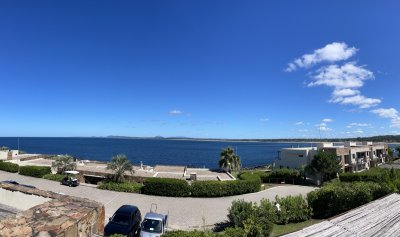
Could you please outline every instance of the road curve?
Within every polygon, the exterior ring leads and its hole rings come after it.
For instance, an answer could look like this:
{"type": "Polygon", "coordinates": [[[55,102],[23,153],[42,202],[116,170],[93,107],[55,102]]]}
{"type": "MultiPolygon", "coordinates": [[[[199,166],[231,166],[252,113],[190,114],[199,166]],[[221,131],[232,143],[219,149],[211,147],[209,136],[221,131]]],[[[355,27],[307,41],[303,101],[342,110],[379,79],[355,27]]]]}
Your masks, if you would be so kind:
{"type": "Polygon", "coordinates": [[[280,196],[297,195],[305,195],[316,188],[311,187],[291,185],[286,185],[274,187],[257,193],[246,194],[237,196],[214,198],[186,198],[164,197],[130,193],[125,193],[103,190],[88,186],[69,187],[60,185],[58,182],[36,178],[0,171],[0,181],[5,180],[14,180],[20,183],[33,185],[40,189],[45,190],[64,193],[68,195],[91,199],[104,204],[106,213],[106,221],[122,204],[129,204],[138,206],[143,215],[148,211],[152,203],[158,204],[158,211],[164,213],[169,213],[169,227],[172,229],[184,229],[197,228],[203,225],[203,219],[206,225],[212,225],[226,220],[227,211],[233,200],[242,199],[247,201],[258,202],[263,198],[274,199],[276,195],[280,196]]]}

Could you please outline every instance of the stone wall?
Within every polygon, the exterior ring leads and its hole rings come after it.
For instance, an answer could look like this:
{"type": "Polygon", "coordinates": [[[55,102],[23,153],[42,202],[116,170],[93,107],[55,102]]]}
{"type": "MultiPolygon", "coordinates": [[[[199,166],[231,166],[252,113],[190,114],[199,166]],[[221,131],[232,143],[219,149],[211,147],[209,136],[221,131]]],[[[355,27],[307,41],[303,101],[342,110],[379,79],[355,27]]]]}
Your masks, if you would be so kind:
{"type": "Polygon", "coordinates": [[[16,217],[5,219],[0,222],[0,236],[25,236],[48,237],[89,237],[95,234],[102,235],[104,230],[105,210],[102,204],[86,199],[64,195],[46,191],[7,184],[0,184],[0,188],[24,193],[28,195],[36,195],[52,199],[42,204],[33,207],[23,212],[17,213],[16,217]]]}

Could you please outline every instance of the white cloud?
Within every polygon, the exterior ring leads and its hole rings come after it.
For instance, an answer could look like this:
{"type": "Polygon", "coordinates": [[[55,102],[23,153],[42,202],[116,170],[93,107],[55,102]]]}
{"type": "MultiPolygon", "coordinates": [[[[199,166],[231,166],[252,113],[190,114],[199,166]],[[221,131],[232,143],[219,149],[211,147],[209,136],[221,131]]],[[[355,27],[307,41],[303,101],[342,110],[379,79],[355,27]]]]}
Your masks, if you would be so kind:
{"type": "Polygon", "coordinates": [[[332,129],[328,127],[322,126],[318,128],[320,129],[318,130],[323,131],[332,131],[332,129]]]}
{"type": "Polygon", "coordinates": [[[300,122],[296,122],[295,125],[304,125],[304,122],[302,121],[298,121],[300,122]]]}
{"type": "Polygon", "coordinates": [[[322,122],[327,123],[333,122],[333,119],[327,118],[326,118],[322,120],[322,122]]]}
{"type": "Polygon", "coordinates": [[[392,108],[384,109],[386,108],[378,108],[380,109],[371,110],[372,113],[376,114],[381,117],[390,119],[391,122],[390,127],[395,128],[400,128],[400,117],[399,113],[396,109],[392,108]]]}
{"type": "Polygon", "coordinates": [[[347,128],[358,127],[371,127],[371,124],[365,123],[351,123],[346,126],[347,128]]]}
{"type": "Polygon", "coordinates": [[[326,45],[322,48],[314,50],[313,54],[306,54],[301,57],[294,60],[293,62],[289,63],[287,69],[285,70],[289,72],[294,71],[299,68],[305,68],[310,67],[318,63],[323,62],[329,62],[331,63],[339,61],[346,60],[355,55],[358,49],[353,47],[349,48],[346,43],[334,42],[326,45]]]}
{"type": "Polygon", "coordinates": [[[332,97],[336,97],[335,98],[339,97],[352,96],[360,94],[360,91],[346,88],[347,89],[335,89],[332,94],[332,97]]]}
{"type": "Polygon", "coordinates": [[[310,131],[307,129],[299,129],[298,132],[302,132],[302,133],[310,131]]]}
{"type": "Polygon", "coordinates": [[[270,120],[267,118],[262,118],[261,117],[260,122],[266,122],[270,120]]]}
{"type": "Polygon", "coordinates": [[[168,114],[173,116],[177,115],[181,115],[184,113],[182,111],[174,109],[174,110],[169,111],[168,114]]]}
{"type": "Polygon", "coordinates": [[[365,80],[373,79],[374,77],[373,73],[367,69],[363,66],[359,66],[354,62],[348,62],[341,66],[337,65],[333,65],[325,66],[317,70],[317,74],[313,76],[314,81],[308,84],[308,86],[318,86],[322,85],[332,87],[336,89],[340,89],[359,88],[363,86],[365,80]]]}
{"type": "Polygon", "coordinates": [[[342,97],[334,99],[336,100],[332,100],[329,102],[344,104],[348,104],[357,106],[362,109],[368,108],[376,106],[381,103],[381,100],[379,99],[372,98],[368,98],[362,95],[355,95],[357,96],[346,97],[342,97]]]}
{"type": "Polygon", "coordinates": [[[364,85],[364,81],[369,80],[374,78],[373,73],[367,69],[361,66],[355,65],[357,64],[353,62],[349,62],[341,66],[336,65],[332,65],[320,68],[317,72],[317,74],[313,76],[313,82],[309,83],[308,86],[324,86],[333,87],[334,89],[331,95],[329,102],[334,103],[338,103],[346,105],[353,105],[358,107],[362,109],[373,107],[381,103],[380,99],[366,97],[360,94],[360,91],[354,88],[359,88],[364,85]]]}

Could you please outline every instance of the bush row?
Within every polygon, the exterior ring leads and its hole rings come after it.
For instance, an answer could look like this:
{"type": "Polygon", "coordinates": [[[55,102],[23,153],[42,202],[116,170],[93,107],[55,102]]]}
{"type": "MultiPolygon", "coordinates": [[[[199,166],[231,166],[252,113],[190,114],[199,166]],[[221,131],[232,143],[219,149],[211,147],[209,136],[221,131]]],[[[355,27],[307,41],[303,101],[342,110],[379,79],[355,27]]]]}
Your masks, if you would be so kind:
{"type": "Polygon", "coordinates": [[[188,183],[184,180],[164,178],[149,178],[144,181],[144,185],[142,189],[142,193],[152,195],[162,196],[181,197],[186,197],[190,196],[190,187],[188,183]]]}
{"type": "Polygon", "coordinates": [[[267,176],[262,177],[264,183],[275,182],[282,180],[286,180],[284,181],[290,183],[298,184],[302,183],[302,178],[299,171],[295,169],[281,168],[283,169],[276,169],[266,175],[267,176]]]}
{"type": "Polygon", "coordinates": [[[51,173],[51,169],[50,167],[38,166],[20,166],[19,169],[19,174],[29,176],[40,178],[44,177],[43,176],[51,173]]]}
{"type": "Polygon", "coordinates": [[[328,218],[362,205],[393,192],[389,185],[382,183],[381,184],[370,182],[355,182],[351,183],[335,182],[325,184],[321,189],[309,193],[307,196],[308,203],[312,209],[315,218],[328,218]]]}
{"type": "Polygon", "coordinates": [[[113,182],[103,182],[105,183],[101,183],[98,187],[100,189],[116,191],[120,192],[139,193],[140,193],[143,186],[143,184],[130,182],[117,183],[113,182]]]}
{"type": "Polygon", "coordinates": [[[379,183],[384,182],[389,182],[390,180],[390,170],[386,169],[378,168],[372,168],[368,170],[358,173],[343,173],[339,176],[341,181],[344,182],[364,181],[379,182],[379,183]]]}
{"type": "Polygon", "coordinates": [[[196,197],[218,197],[238,195],[248,193],[259,192],[261,184],[261,180],[257,177],[258,178],[245,180],[227,181],[222,182],[220,181],[197,181],[193,182],[190,188],[191,192],[191,196],[196,197]]]}
{"type": "Polygon", "coordinates": [[[1,170],[14,173],[18,172],[19,168],[19,165],[17,164],[12,163],[8,162],[0,161],[0,170],[1,170]]]}
{"type": "Polygon", "coordinates": [[[288,183],[299,184],[303,183],[303,179],[299,170],[293,169],[283,168],[281,169],[275,169],[271,172],[259,171],[245,171],[239,174],[240,179],[241,178],[246,178],[246,177],[255,175],[259,177],[262,181],[264,183],[273,183],[280,182],[284,181],[288,183]]]}
{"type": "Polygon", "coordinates": [[[61,181],[65,176],[61,174],[47,174],[42,177],[42,178],[54,181],[62,182],[61,181]]]}
{"type": "Polygon", "coordinates": [[[141,192],[145,194],[162,196],[183,197],[217,197],[237,195],[260,191],[261,181],[258,175],[247,175],[244,180],[228,181],[195,181],[190,185],[185,180],[162,178],[149,178],[145,180],[141,192]]]}

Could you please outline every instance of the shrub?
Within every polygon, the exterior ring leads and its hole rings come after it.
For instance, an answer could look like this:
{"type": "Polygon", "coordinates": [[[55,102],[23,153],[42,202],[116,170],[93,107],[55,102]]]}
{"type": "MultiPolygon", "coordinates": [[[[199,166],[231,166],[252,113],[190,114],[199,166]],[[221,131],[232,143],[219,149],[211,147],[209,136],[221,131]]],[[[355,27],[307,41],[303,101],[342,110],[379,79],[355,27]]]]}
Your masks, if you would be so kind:
{"type": "Polygon", "coordinates": [[[312,212],[305,199],[300,195],[296,196],[289,196],[282,198],[276,197],[276,202],[279,203],[281,211],[277,211],[277,224],[281,224],[294,223],[304,221],[310,219],[311,217],[312,212]]]}
{"type": "Polygon", "coordinates": [[[278,222],[277,210],[275,206],[272,202],[267,199],[262,199],[260,202],[260,204],[257,209],[257,216],[264,216],[268,218],[271,222],[276,223],[278,222]]]}
{"type": "Polygon", "coordinates": [[[64,175],[58,174],[47,174],[42,177],[42,178],[54,181],[62,182],[61,181],[64,177],[64,175]]]}
{"type": "Polygon", "coordinates": [[[391,182],[390,176],[390,172],[388,169],[376,168],[372,168],[368,170],[363,172],[357,173],[343,173],[339,176],[341,181],[344,182],[367,181],[368,181],[380,183],[387,183],[391,182]]]}
{"type": "Polygon", "coordinates": [[[117,183],[115,182],[103,182],[105,183],[101,183],[98,187],[99,189],[116,191],[120,192],[139,193],[140,193],[141,190],[143,186],[143,184],[130,182],[117,183]]]}
{"type": "Polygon", "coordinates": [[[207,231],[208,232],[198,231],[188,231],[176,230],[178,231],[173,231],[167,232],[161,236],[166,237],[212,237],[217,236],[217,234],[207,231]]]}
{"type": "Polygon", "coordinates": [[[51,169],[50,167],[40,166],[21,166],[19,169],[19,174],[29,176],[41,178],[45,175],[51,173],[51,169]]]}
{"type": "Polygon", "coordinates": [[[243,224],[244,224],[244,228],[245,237],[260,237],[269,236],[272,231],[273,227],[273,224],[269,221],[267,217],[261,216],[251,216],[251,217],[245,220],[243,224]]]}
{"type": "Polygon", "coordinates": [[[295,169],[281,168],[283,169],[276,169],[266,175],[262,177],[262,179],[264,183],[275,182],[279,181],[284,180],[285,182],[298,184],[302,182],[302,178],[299,171],[295,169]]]}
{"type": "Polygon", "coordinates": [[[233,237],[246,237],[247,235],[244,229],[243,228],[235,227],[230,227],[225,229],[223,234],[220,236],[233,237]]]}
{"type": "Polygon", "coordinates": [[[327,218],[352,209],[393,192],[392,189],[386,184],[381,184],[370,182],[354,182],[350,183],[332,182],[325,185],[320,189],[309,193],[307,196],[307,200],[313,211],[314,218],[327,218]]]}
{"type": "Polygon", "coordinates": [[[253,205],[251,202],[247,202],[243,200],[236,200],[234,201],[233,201],[231,206],[228,211],[228,219],[232,226],[239,227],[244,227],[244,221],[250,218],[254,213],[253,205]]]}
{"type": "Polygon", "coordinates": [[[0,161],[0,170],[1,170],[14,173],[18,172],[19,168],[19,165],[17,164],[12,163],[8,162],[0,161]]]}
{"type": "Polygon", "coordinates": [[[145,180],[144,185],[142,189],[142,193],[152,195],[164,196],[179,197],[186,197],[190,195],[190,187],[188,183],[184,180],[165,178],[149,178],[145,180]]]}
{"type": "Polygon", "coordinates": [[[261,181],[258,177],[251,179],[247,180],[225,181],[196,181],[192,183],[191,188],[191,195],[194,197],[217,197],[237,195],[248,193],[256,192],[260,190],[261,181]]]}

